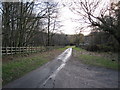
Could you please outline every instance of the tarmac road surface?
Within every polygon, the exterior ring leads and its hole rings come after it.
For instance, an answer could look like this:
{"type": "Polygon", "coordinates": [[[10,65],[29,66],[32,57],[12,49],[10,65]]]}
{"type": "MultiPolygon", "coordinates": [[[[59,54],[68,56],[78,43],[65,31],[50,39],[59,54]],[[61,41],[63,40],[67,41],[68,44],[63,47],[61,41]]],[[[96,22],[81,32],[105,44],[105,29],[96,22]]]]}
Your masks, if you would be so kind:
{"type": "Polygon", "coordinates": [[[61,54],[53,60],[49,62],[41,67],[33,71],[18,79],[10,83],[3,87],[4,88],[118,88],[118,72],[114,70],[99,67],[91,66],[83,64],[79,61],[73,56],[72,55],[72,48],[68,48],[61,54]]]}

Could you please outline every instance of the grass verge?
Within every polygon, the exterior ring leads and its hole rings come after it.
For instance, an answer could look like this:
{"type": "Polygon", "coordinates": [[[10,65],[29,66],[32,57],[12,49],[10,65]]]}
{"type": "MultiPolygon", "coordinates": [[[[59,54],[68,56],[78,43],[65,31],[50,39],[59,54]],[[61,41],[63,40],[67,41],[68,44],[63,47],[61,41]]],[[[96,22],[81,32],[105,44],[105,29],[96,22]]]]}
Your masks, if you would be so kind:
{"type": "Polygon", "coordinates": [[[2,64],[2,72],[3,86],[12,81],[20,77],[33,70],[41,66],[51,60],[58,55],[67,48],[60,48],[52,51],[49,51],[45,52],[32,55],[28,56],[27,57],[23,56],[17,58],[13,58],[12,61],[8,61],[2,64]]]}
{"type": "Polygon", "coordinates": [[[73,47],[74,50],[81,51],[86,51],[86,50],[81,48],[73,47]]]}
{"type": "MultiPolygon", "coordinates": [[[[118,64],[120,67],[120,63],[119,65],[118,61],[113,61],[110,59],[105,57],[92,55],[86,54],[82,54],[76,53],[80,55],[77,55],[77,56],[81,61],[82,62],[86,64],[98,66],[109,68],[113,69],[118,70],[118,64]]],[[[75,48],[73,49],[79,52],[82,51],[80,52],[84,51],[85,53],[85,50],[80,48],[75,48]]]]}
{"type": "Polygon", "coordinates": [[[98,56],[86,55],[80,55],[79,57],[81,61],[82,59],[83,63],[93,65],[100,66],[108,68],[115,69],[117,70],[118,68],[118,62],[117,61],[113,61],[109,59],[102,57],[98,56]]]}
{"type": "Polygon", "coordinates": [[[59,50],[64,50],[68,48],[74,48],[76,46],[67,46],[63,48],[59,48],[59,50]]]}
{"type": "Polygon", "coordinates": [[[24,74],[33,70],[49,61],[49,60],[41,56],[36,56],[29,58],[30,57],[21,58],[21,60],[14,60],[8,63],[3,64],[2,67],[3,70],[1,71],[3,72],[2,75],[3,81],[3,85],[4,85],[9,82],[15,80],[15,79],[20,77],[24,75],[24,74]]]}

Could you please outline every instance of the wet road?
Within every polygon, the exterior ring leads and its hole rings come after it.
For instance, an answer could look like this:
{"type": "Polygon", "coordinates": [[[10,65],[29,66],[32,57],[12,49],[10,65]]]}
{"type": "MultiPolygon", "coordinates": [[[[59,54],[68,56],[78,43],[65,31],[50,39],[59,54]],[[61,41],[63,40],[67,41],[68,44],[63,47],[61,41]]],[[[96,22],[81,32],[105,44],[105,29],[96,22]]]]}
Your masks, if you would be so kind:
{"type": "Polygon", "coordinates": [[[19,79],[16,80],[10,83],[3,88],[117,88],[118,86],[118,72],[110,69],[107,69],[98,67],[94,67],[86,65],[85,65],[81,63],[73,56],[72,55],[72,48],[68,48],[60,55],[53,60],[54,61],[49,62],[43,66],[27,74],[19,79]]]}
{"type": "Polygon", "coordinates": [[[65,51],[52,61],[50,62],[49,62],[43,66],[29,73],[21,78],[14,81],[14,82],[10,83],[4,87],[7,88],[38,88],[49,87],[53,88],[54,86],[55,78],[58,73],[66,64],[66,63],[69,59],[72,53],[72,48],[69,48],[65,50],[65,51]]]}

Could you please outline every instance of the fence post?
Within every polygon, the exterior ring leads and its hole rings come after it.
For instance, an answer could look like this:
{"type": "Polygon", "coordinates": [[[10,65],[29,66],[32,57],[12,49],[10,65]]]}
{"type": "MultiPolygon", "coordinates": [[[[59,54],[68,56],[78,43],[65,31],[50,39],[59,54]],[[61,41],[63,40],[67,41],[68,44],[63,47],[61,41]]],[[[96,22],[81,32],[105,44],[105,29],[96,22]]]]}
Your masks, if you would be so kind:
{"type": "Polygon", "coordinates": [[[30,51],[32,54],[32,47],[30,47],[30,51]]]}
{"type": "Polygon", "coordinates": [[[15,52],[14,52],[16,55],[16,45],[15,48],[15,52]]]}
{"type": "Polygon", "coordinates": [[[11,46],[10,48],[10,52],[12,55],[12,50],[13,50],[11,46]]]}
{"type": "Polygon", "coordinates": [[[30,51],[30,46],[28,46],[28,54],[30,51]]]}
{"type": "Polygon", "coordinates": [[[37,45],[35,49],[36,49],[36,53],[37,51],[37,45]]]}
{"type": "Polygon", "coordinates": [[[7,47],[5,47],[6,53],[7,55],[7,47]]]}
{"type": "Polygon", "coordinates": [[[19,48],[19,53],[21,53],[20,46],[19,48]]]}

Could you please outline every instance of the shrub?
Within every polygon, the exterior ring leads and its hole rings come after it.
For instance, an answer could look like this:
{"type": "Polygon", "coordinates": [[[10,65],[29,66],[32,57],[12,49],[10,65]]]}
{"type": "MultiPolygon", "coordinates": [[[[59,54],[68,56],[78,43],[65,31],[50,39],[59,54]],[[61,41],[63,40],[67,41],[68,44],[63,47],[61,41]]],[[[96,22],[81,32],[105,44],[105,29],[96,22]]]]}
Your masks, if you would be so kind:
{"type": "Polygon", "coordinates": [[[107,52],[112,51],[112,52],[116,50],[111,46],[103,45],[90,45],[85,48],[85,49],[89,51],[98,51],[107,52]]]}
{"type": "Polygon", "coordinates": [[[113,51],[113,48],[111,46],[103,45],[98,45],[98,46],[101,52],[102,51],[104,52],[113,51]]]}
{"type": "Polygon", "coordinates": [[[90,45],[86,47],[86,50],[91,51],[99,51],[100,50],[98,46],[96,45],[90,45]]]}

